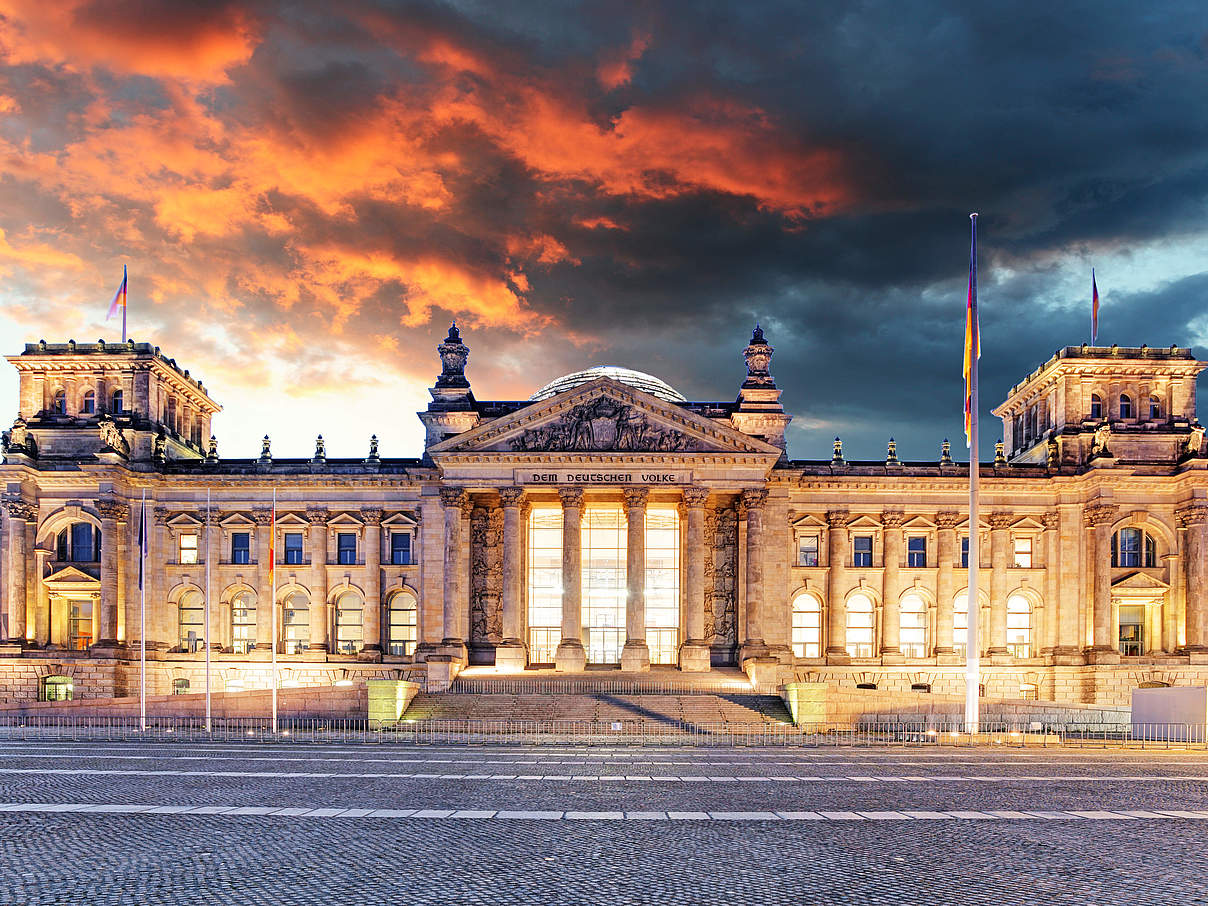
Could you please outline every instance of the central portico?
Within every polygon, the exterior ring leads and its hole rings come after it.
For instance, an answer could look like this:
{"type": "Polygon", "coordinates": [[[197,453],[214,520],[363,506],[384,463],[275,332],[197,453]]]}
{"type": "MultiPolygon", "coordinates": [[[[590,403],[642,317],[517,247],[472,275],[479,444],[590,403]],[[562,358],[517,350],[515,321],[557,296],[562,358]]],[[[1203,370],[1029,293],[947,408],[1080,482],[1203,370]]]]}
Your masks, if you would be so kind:
{"type": "MultiPolygon", "coordinates": [[[[732,662],[735,646],[719,656],[710,641],[718,635],[711,593],[706,592],[706,571],[716,568],[714,539],[706,539],[706,522],[721,507],[741,510],[745,530],[741,534],[742,591],[743,621],[731,614],[744,658],[768,653],[757,630],[761,581],[763,507],[769,474],[783,455],[784,416],[769,377],[762,390],[759,426],[769,430],[770,438],[736,430],[733,417],[745,402],[690,403],[658,378],[608,365],[555,380],[524,402],[482,403],[474,399],[464,378],[465,349],[454,329],[441,350],[445,368],[433,391],[434,403],[421,417],[429,429],[427,454],[442,475],[446,558],[445,627],[466,627],[461,584],[474,567],[463,560],[475,504],[502,511],[500,612],[502,638],[494,647],[494,664],[503,671],[543,665],[574,673],[592,665],[612,665],[626,671],[644,671],[654,664],[705,672],[715,659],[732,662]]],[[[468,632],[446,631],[440,653],[468,663],[468,632]]],[[[752,340],[757,354],[766,346],[759,334],[752,340]]],[[[722,567],[734,573],[737,562],[722,567]]]]}

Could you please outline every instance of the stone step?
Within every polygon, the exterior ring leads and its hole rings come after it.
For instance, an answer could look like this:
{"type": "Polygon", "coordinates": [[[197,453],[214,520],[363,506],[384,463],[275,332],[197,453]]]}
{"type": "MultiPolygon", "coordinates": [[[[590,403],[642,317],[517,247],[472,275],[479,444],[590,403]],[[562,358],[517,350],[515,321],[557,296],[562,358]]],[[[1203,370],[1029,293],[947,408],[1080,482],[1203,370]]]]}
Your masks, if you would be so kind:
{"type": "Polygon", "coordinates": [[[415,697],[404,716],[407,720],[516,720],[533,721],[576,720],[640,722],[654,724],[700,723],[745,725],[763,723],[789,723],[792,719],[779,696],[749,694],[621,695],[606,693],[563,694],[542,693],[532,694],[421,693],[415,697]]]}

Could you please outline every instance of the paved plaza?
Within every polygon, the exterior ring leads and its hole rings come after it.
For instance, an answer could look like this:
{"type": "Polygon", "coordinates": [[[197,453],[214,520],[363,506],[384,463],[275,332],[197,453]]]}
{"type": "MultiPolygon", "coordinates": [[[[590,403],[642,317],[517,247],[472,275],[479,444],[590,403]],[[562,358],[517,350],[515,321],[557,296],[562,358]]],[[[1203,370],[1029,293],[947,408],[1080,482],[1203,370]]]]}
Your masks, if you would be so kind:
{"type": "Polygon", "coordinates": [[[1208,903],[1208,752],[1046,749],[703,749],[139,744],[0,743],[0,903],[374,903],[419,899],[458,903],[969,903],[1024,904],[1208,903]]]}

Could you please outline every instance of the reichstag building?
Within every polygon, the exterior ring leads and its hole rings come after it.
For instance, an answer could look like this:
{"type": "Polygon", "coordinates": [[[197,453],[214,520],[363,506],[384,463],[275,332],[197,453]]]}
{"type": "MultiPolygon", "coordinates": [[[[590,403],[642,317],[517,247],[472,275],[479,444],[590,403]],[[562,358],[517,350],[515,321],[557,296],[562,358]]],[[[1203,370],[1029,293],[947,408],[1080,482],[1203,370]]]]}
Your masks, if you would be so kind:
{"type": "Polygon", "coordinates": [[[145,586],[149,692],[200,691],[207,646],[217,691],[266,688],[274,645],[283,686],[305,686],[424,675],[437,687],[471,664],[515,675],[592,670],[697,672],[736,666],[761,683],[792,679],[897,691],[961,692],[966,621],[978,618],[987,696],[1121,704],[1137,686],[1208,681],[1208,459],[1196,410],[1196,375],[1206,366],[1184,348],[1065,347],[1023,378],[996,409],[1004,438],[981,468],[982,523],[967,524],[968,467],[937,446],[932,462],[900,461],[891,443],[883,461],[847,461],[838,440],[829,461],[788,458],[785,414],[771,368],[773,348],[758,328],[745,348],[746,379],[722,401],[690,401],[653,375],[601,366],[561,377],[521,401],[481,401],[467,378],[468,347],[455,326],[438,348],[441,370],[421,419],[427,433],[422,457],[381,458],[374,439],[363,459],[328,459],[320,436],[310,458],[277,458],[266,436],[259,459],[223,458],[210,426],[219,407],[196,376],[147,343],[37,343],[8,358],[20,378],[16,420],[4,435],[0,639],[0,698],[10,701],[137,694],[140,646],[140,512],[147,497],[145,586]],[[976,602],[964,591],[969,556],[984,570],[976,602]]]}

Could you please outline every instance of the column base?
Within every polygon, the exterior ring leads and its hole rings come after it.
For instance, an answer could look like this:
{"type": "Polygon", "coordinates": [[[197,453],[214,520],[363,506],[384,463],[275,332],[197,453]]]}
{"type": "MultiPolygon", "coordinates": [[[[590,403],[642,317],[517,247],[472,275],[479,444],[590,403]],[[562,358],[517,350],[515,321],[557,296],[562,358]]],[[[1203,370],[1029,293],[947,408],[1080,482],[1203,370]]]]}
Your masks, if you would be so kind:
{"type": "Polygon", "coordinates": [[[453,658],[462,666],[468,663],[468,650],[463,640],[455,638],[444,638],[440,646],[440,652],[453,658]]]}
{"type": "Polygon", "coordinates": [[[952,649],[947,649],[946,651],[936,650],[936,660],[937,666],[961,666],[965,664],[965,658],[957,653],[952,649]]]}
{"type": "Polygon", "coordinates": [[[426,659],[427,670],[426,691],[430,693],[436,693],[448,691],[461,668],[461,663],[451,656],[446,654],[432,654],[426,659]]]}
{"type": "Polygon", "coordinates": [[[557,672],[568,673],[582,673],[586,667],[586,652],[580,639],[564,639],[560,641],[555,653],[555,668],[557,672]]]}
{"type": "Polygon", "coordinates": [[[326,643],[312,643],[307,645],[307,651],[314,652],[326,653],[328,649],[326,643]]]}
{"type": "Polygon", "coordinates": [[[851,661],[851,654],[844,648],[839,648],[831,647],[826,650],[825,657],[828,665],[850,665],[851,661]]]}
{"type": "Polygon", "coordinates": [[[907,659],[901,654],[900,649],[895,648],[893,649],[883,649],[881,653],[881,661],[882,665],[904,665],[907,659]]]}
{"type": "Polygon", "coordinates": [[[1208,664],[1208,647],[1200,646],[1186,646],[1186,650],[1189,665],[1201,665],[1208,664]]]}
{"type": "Polygon", "coordinates": [[[1058,666],[1080,666],[1086,663],[1085,656],[1081,650],[1072,646],[1060,646],[1052,649],[1050,655],[1052,664],[1058,666]]]}
{"type": "MultiPolygon", "coordinates": [[[[440,653],[440,645],[432,642],[422,642],[417,645],[414,656],[414,662],[418,664],[427,661],[429,657],[440,653]]],[[[322,646],[325,651],[327,646],[322,646]]]]}
{"type": "Polygon", "coordinates": [[[0,657],[21,657],[25,647],[23,640],[13,640],[0,643],[0,657]]]}
{"type": "Polygon", "coordinates": [[[127,652],[125,646],[112,639],[105,639],[97,642],[88,648],[88,656],[94,658],[115,658],[126,656],[127,652]]]}
{"type": "Polygon", "coordinates": [[[766,642],[762,639],[747,639],[742,644],[739,650],[738,660],[740,665],[751,659],[765,658],[769,656],[769,650],[766,642]]]}
{"type": "Polygon", "coordinates": [[[1121,664],[1121,656],[1118,651],[1112,648],[1104,646],[1099,646],[1086,649],[1085,654],[1087,664],[1104,665],[1121,664]]]}
{"type": "Polygon", "coordinates": [[[650,667],[649,649],[645,640],[627,640],[621,652],[621,671],[626,672],[639,672],[648,671],[650,667]]]}
{"type": "Polygon", "coordinates": [[[497,645],[495,649],[495,666],[497,671],[508,672],[521,672],[527,665],[527,652],[523,644],[518,639],[508,639],[497,645]]]}
{"type": "Polygon", "coordinates": [[[682,672],[708,672],[711,668],[711,650],[708,644],[702,641],[687,641],[680,647],[679,658],[679,667],[682,672]]]}
{"type": "Polygon", "coordinates": [[[382,658],[382,652],[380,646],[370,646],[366,645],[357,655],[357,660],[364,662],[381,662],[382,658]]]}

